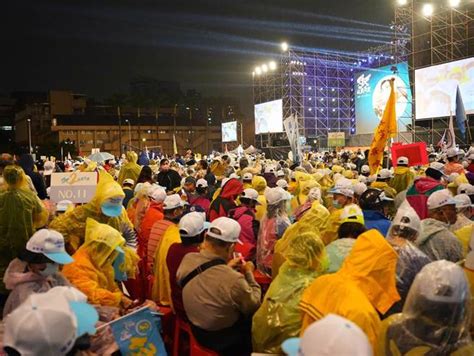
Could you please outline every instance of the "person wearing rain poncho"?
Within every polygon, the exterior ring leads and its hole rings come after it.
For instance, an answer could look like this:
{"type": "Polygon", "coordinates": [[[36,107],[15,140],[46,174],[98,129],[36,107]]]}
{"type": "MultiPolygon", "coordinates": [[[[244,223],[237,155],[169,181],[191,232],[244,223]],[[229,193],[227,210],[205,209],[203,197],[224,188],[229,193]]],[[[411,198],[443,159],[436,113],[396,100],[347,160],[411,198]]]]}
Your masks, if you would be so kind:
{"type": "Polygon", "coordinates": [[[74,262],[69,264],[64,267],[63,272],[64,276],[77,288],[87,296],[90,303],[105,306],[118,307],[127,309],[133,302],[123,294],[119,288],[116,281],[125,281],[129,277],[135,276],[138,257],[134,251],[125,245],[125,241],[118,231],[108,225],[99,223],[90,218],[86,221],[85,242],[77,251],[73,256],[74,262]]]}
{"type": "Polygon", "coordinates": [[[280,345],[285,339],[298,336],[301,328],[301,314],[298,307],[302,293],[312,282],[318,276],[324,273],[327,263],[324,246],[317,233],[309,231],[296,236],[292,241],[287,252],[287,260],[281,267],[278,275],[272,282],[266,294],[262,304],[253,317],[252,329],[253,347],[254,352],[281,353],[280,345]]]}
{"type": "Polygon", "coordinates": [[[119,173],[118,180],[119,185],[122,185],[125,179],[131,179],[135,182],[137,182],[139,176],[142,169],[140,165],[137,164],[138,157],[136,153],[132,151],[128,151],[125,156],[126,158],[126,163],[122,165],[119,173]]]}
{"type": "MultiPolygon", "coordinates": [[[[306,203],[308,199],[308,195],[311,189],[316,188],[320,188],[319,182],[318,184],[316,180],[315,181],[311,175],[306,175],[308,180],[300,180],[299,185],[298,194],[292,198],[291,203],[291,215],[293,216],[298,208],[306,203]]],[[[297,177],[298,176],[305,173],[296,172],[297,177]]]]}
{"type": "Polygon", "coordinates": [[[105,172],[101,172],[95,195],[90,202],[82,206],[78,206],[53,220],[49,227],[61,233],[64,237],[69,252],[75,252],[81,245],[84,239],[87,219],[91,218],[101,223],[107,224],[119,231],[126,240],[127,244],[132,247],[136,247],[137,243],[136,234],[125,210],[122,205],[124,194],[120,185],[113,180],[110,175],[105,172]]]}
{"type": "Polygon", "coordinates": [[[427,255],[432,261],[444,259],[453,262],[459,262],[463,257],[463,252],[461,244],[453,233],[449,231],[449,226],[455,223],[457,218],[455,205],[456,203],[448,190],[435,191],[428,199],[427,204],[429,214],[429,218],[422,220],[422,231],[415,242],[419,249],[427,255]]]}
{"type": "Polygon", "coordinates": [[[261,272],[270,276],[272,275],[272,263],[275,243],[282,237],[285,231],[291,224],[286,211],[287,202],[291,197],[289,193],[278,187],[274,188],[270,188],[264,193],[267,201],[267,213],[261,222],[258,240],[257,243],[257,267],[261,272]]]}
{"type": "Polygon", "coordinates": [[[288,252],[295,237],[304,232],[311,232],[320,237],[330,213],[320,202],[321,194],[319,188],[313,188],[310,192],[308,201],[299,210],[296,216],[296,222],[287,228],[281,239],[278,240],[275,245],[272,266],[272,275],[274,279],[278,275],[281,265],[286,261],[288,252]],[[313,200],[311,204],[309,200],[313,200]]]}
{"type": "Polygon", "coordinates": [[[258,199],[258,203],[259,203],[256,208],[256,219],[260,222],[261,222],[266,213],[267,209],[267,203],[265,197],[265,190],[267,189],[267,185],[266,181],[263,177],[259,176],[253,176],[252,183],[252,188],[256,190],[259,194],[258,199]]]}
{"type": "Polygon", "coordinates": [[[474,347],[469,332],[471,301],[471,296],[468,284],[462,268],[451,262],[443,260],[433,262],[425,266],[417,275],[411,287],[402,313],[391,316],[383,321],[378,342],[378,354],[390,356],[401,355],[474,355],[474,347]]]}
{"type": "MultiPolygon", "coordinates": [[[[10,165],[4,168],[3,177],[8,188],[0,192],[0,276],[4,275],[6,269],[11,261],[17,257],[24,248],[27,242],[37,228],[43,227],[48,218],[48,213],[37,196],[32,192],[28,188],[24,171],[18,166],[10,165]]],[[[3,304],[7,291],[3,282],[0,282],[0,305],[3,304]]]]}
{"type": "Polygon", "coordinates": [[[302,333],[313,322],[318,320],[330,313],[338,314],[354,322],[366,333],[371,343],[375,347],[380,326],[379,314],[385,314],[400,297],[397,291],[395,274],[397,259],[397,254],[381,234],[376,230],[369,230],[358,237],[351,252],[344,262],[342,268],[336,273],[318,277],[304,293],[301,299],[300,308],[303,314],[302,333]]]}
{"type": "Polygon", "coordinates": [[[394,304],[391,309],[387,312],[385,316],[401,312],[402,308],[415,277],[424,266],[431,262],[430,258],[416,247],[414,243],[421,231],[421,223],[419,217],[406,201],[398,211],[388,232],[387,240],[392,246],[398,254],[397,269],[397,289],[400,295],[401,300],[394,304]]]}
{"type": "Polygon", "coordinates": [[[409,166],[409,161],[407,157],[402,157],[397,158],[397,167],[395,167],[393,176],[390,181],[389,186],[393,188],[397,193],[397,194],[407,189],[413,182],[415,178],[415,174],[414,173],[409,166]]]}
{"type": "Polygon", "coordinates": [[[456,204],[457,216],[456,222],[450,227],[450,231],[454,233],[460,242],[462,246],[463,250],[463,256],[466,256],[469,251],[469,243],[473,234],[474,223],[471,219],[472,214],[471,213],[473,205],[472,205],[470,197],[466,194],[458,194],[454,198],[456,204]]]}

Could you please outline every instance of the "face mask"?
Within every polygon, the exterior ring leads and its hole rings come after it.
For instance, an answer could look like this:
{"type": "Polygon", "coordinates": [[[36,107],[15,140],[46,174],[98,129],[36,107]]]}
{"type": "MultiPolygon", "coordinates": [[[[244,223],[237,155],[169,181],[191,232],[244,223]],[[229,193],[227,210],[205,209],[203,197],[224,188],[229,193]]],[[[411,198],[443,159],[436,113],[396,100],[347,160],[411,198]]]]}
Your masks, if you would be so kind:
{"type": "Polygon", "coordinates": [[[59,271],[59,265],[52,263],[48,263],[45,265],[47,265],[45,269],[43,271],[39,271],[39,272],[43,277],[47,277],[53,275],[59,271]]]}
{"type": "Polygon", "coordinates": [[[338,202],[340,201],[334,200],[333,201],[333,207],[337,209],[341,209],[343,207],[341,203],[338,202]]]}

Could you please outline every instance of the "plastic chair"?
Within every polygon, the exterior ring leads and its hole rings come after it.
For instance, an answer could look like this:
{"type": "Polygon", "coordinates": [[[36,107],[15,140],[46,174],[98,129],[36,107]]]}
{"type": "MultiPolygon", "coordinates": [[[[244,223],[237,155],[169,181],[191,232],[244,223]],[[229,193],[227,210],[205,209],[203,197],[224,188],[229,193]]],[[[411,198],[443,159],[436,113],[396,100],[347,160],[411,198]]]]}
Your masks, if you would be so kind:
{"type": "Polygon", "coordinates": [[[194,337],[189,324],[176,316],[175,325],[173,341],[173,356],[180,356],[180,344],[181,346],[185,343],[182,342],[181,335],[184,333],[188,335],[189,341],[189,356],[219,356],[219,354],[200,345],[194,337]]]}

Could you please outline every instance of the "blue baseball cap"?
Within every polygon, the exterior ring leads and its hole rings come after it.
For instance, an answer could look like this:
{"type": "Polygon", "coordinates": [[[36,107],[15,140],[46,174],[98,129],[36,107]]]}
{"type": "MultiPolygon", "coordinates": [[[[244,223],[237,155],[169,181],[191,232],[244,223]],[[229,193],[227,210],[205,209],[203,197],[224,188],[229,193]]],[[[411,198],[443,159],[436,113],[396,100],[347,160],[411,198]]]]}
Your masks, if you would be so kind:
{"type": "Polygon", "coordinates": [[[77,329],[76,333],[78,337],[85,335],[85,334],[94,335],[96,331],[96,327],[95,326],[99,320],[99,316],[97,310],[93,306],[89,304],[84,302],[80,302],[70,301],[69,303],[70,307],[76,318],[77,324],[77,329]]]}

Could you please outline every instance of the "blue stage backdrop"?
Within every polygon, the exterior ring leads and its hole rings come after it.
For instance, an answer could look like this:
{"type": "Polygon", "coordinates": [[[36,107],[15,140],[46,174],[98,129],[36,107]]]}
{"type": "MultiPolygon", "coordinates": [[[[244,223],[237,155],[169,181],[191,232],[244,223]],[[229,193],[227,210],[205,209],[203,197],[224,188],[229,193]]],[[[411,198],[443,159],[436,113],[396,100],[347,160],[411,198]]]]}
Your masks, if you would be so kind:
{"type": "Polygon", "coordinates": [[[356,134],[373,134],[381,119],[387,101],[390,93],[390,84],[385,81],[395,77],[395,83],[397,99],[397,103],[396,110],[398,122],[398,131],[402,132],[406,130],[406,125],[411,123],[412,117],[412,95],[409,83],[408,66],[406,62],[390,65],[361,72],[355,75],[355,84],[354,91],[355,95],[356,129],[356,134]]]}

